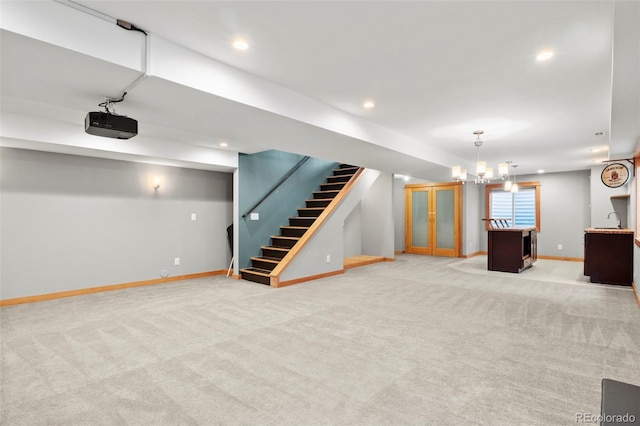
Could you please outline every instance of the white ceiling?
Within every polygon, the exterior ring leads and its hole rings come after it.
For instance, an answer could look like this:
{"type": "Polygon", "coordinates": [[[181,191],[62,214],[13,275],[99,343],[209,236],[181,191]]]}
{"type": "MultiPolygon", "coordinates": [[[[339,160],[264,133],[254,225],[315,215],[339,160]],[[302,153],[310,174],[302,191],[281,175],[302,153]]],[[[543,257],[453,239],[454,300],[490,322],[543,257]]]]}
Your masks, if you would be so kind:
{"type": "MultiPolygon", "coordinates": [[[[638,100],[628,94],[640,91],[638,83],[640,48],[639,32],[614,10],[625,2],[603,1],[234,1],[75,1],[104,16],[125,20],[148,32],[313,100],[356,120],[400,137],[406,143],[401,147],[393,141],[368,140],[366,131],[360,137],[334,132],[263,109],[259,109],[159,78],[143,77],[116,110],[140,121],[140,134],[131,140],[172,140],[187,150],[195,147],[220,150],[219,141],[229,141],[228,151],[253,152],[274,148],[435,180],[448,179],[448,168],[458,162],[471,165],[476,159],[473,130],[484,129],[482,158],[493,165],[510,159],[519,165],[519,173],[587,169],[603,158],[623,158],[634,152],[638,141],[638,100]],[[625,52],[615,54],[635,57],[634,69],[617,72],[612,52],[614,37],[626,37],[625,52]],[[230,46],[236,36],[246,37],[252,47],[242,53],[230,46]],[[549,62],[537,63],[533,56],[542,49],[552,49],[556,54],[549,62]],[[616,105],[630,105],[633,111],[611,118],[616,105]],[[370,98],[376,101],[375,109],[364,110],[361,102],[370,98]],[[609,152],[592,153],[593,148],[608,146],[609,152]],[[432,151],[438,160],[429,160],[432,151]]],[[[70,132],[81,132],[84,115],[106,96],[117,96],[140,75],[138,71],[5,30],[2,34],[2,113],[26,115],[67,123],[70,132]]],[[[67,7],[68,1],[56,5],[67,7]]]]}

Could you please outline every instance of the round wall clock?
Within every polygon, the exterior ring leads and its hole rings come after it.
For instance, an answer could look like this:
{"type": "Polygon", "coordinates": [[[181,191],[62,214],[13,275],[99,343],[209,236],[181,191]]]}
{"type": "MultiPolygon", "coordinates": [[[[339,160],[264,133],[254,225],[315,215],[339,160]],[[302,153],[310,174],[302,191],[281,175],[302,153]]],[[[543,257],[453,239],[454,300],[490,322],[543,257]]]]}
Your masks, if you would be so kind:
{"type": "Polygon", "coordinates": [[[601,179],[604,184],[605,185],[611,188],[616,188],[622,186],[628,182],[629,176],[629,171],[627,167],[623,164],[619,163],[613,163],[605,167],[601,174],[601,179]]]}

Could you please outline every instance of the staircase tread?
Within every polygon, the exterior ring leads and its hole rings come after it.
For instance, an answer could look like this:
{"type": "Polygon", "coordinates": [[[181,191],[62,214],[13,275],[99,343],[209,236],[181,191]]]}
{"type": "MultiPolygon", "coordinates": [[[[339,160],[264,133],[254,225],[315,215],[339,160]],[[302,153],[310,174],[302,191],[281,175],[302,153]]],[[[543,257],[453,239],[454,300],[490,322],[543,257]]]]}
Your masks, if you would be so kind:
{"type": "Polygon", "coordinates": [[[280,251],[291,251],[289,250],[291,249],[287,248],[272,246],[261,246],[261,249],[275,250],[280,251]]]}
{"type": "Polygon", "coordinates": [[[282,260],[281,259],[269,257],[261,256],[263,257],[252,257],[249,259],[253,260],[271,263],[278,263],[282,260]]]}
{"type": "Polygon", "coordinates": [[[245,273],[258,275],[268,277],[270,277],[270,272],[271,271],[263,269],[257,268],[250,267],[252,268],[244,268],[240,270],[240,272],[245,273]]]}
{"type": "MultiPolygon", "coordinates": [[[[327,183],[321,184],[319,191],[313,191],[312,194],[337,194],[342,191],[351,177],[355,176],[356,172],[360,167],[342,164],[340,169],[344,174],[329,176],[327,178],[327,183]],[[321,189],[328,186],[336,186],[341,185],[340,189],[321,189]],[[344,173],[345,170],[353,170],[353,173],[344,173]],[[335,182],[330,182],[329,179],[335,179],[335,182]]],[[[282,261],[281,254],[271,253],[275,256],[260,256],[250,257],[251,261],[264,262],[263,266],[271,267],[266,264],[272,264],[277,265],[282,261]]],[[[270,278],[271,270],[251,266],[253,267],[239,269],[241,273],[270,278]]],[[[285,247],[272,246],[261,246],[262,251],[286,252],[290,252],[291,248],[285,247]]],[[[303,225],[309,224],[318,218],[314,216],[291,216],[290,220],[304,221],[303,225]]],[[[298,212],[311,212],[324,211],[328,206],[304,207],[298,208],[298,212]]],[[[300,241],[301,237],[297,236],[275,235],[270,237],[276,240],[300,241]]],[[[311,226],[290,225],[279,226],[285,230],[308,230],[311,226]]],[[[331,198],[312,198],[304,201],[311,203],[325,203],[329,204],[334,200],[331,198]]]]}
{"type": "Polygon", "coordinates": [[[336,192],[340,192],[340,190],[321,190],[319,191],[313,191],[313,193],[319,193],[336,192]]]}

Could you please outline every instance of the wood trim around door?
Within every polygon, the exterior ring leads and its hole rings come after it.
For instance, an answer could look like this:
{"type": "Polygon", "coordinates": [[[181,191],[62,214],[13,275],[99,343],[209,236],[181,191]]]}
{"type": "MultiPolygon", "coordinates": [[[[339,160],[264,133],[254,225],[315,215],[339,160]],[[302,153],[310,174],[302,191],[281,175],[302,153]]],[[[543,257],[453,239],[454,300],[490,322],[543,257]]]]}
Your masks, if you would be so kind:
{"type": "Polygon", "coordinates": [[[461,257],[462,249],[462,183],[448,182],[443,183],[432,183],[410,184],[405,185],[405,253],[428,255],[435,255],[455,257],[461,257]],[[429,211],[435,210],[435,202],[437,190],[442,190],[446,189],[454,189],[454,215],[455,213],[454,234],[455,248],[448,252],[443,250],[449,249],[439,249],[439,253],[436,253],[436,242],[435,223],[431,219],[432,215],[428,211],[427,218],[429,225],[429,239],[427,248],[416,248],[412,246],[412,239],[410,229],[413,222],[412,196],[413,192],[417,192],[422,190],[428,192],[427,206],[429,211]]]}

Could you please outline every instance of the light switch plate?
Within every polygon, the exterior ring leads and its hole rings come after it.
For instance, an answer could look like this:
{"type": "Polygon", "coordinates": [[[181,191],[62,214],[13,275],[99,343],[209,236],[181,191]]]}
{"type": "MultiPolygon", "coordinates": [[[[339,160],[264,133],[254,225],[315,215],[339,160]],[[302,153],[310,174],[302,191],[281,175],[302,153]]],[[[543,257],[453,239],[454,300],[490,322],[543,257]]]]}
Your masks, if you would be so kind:
{"type": "Polygon", "coordinates": [[[250,216],[250,220],[254,221],[258,221],[259,219],[259,213],[251,213],[250,216]]]}

